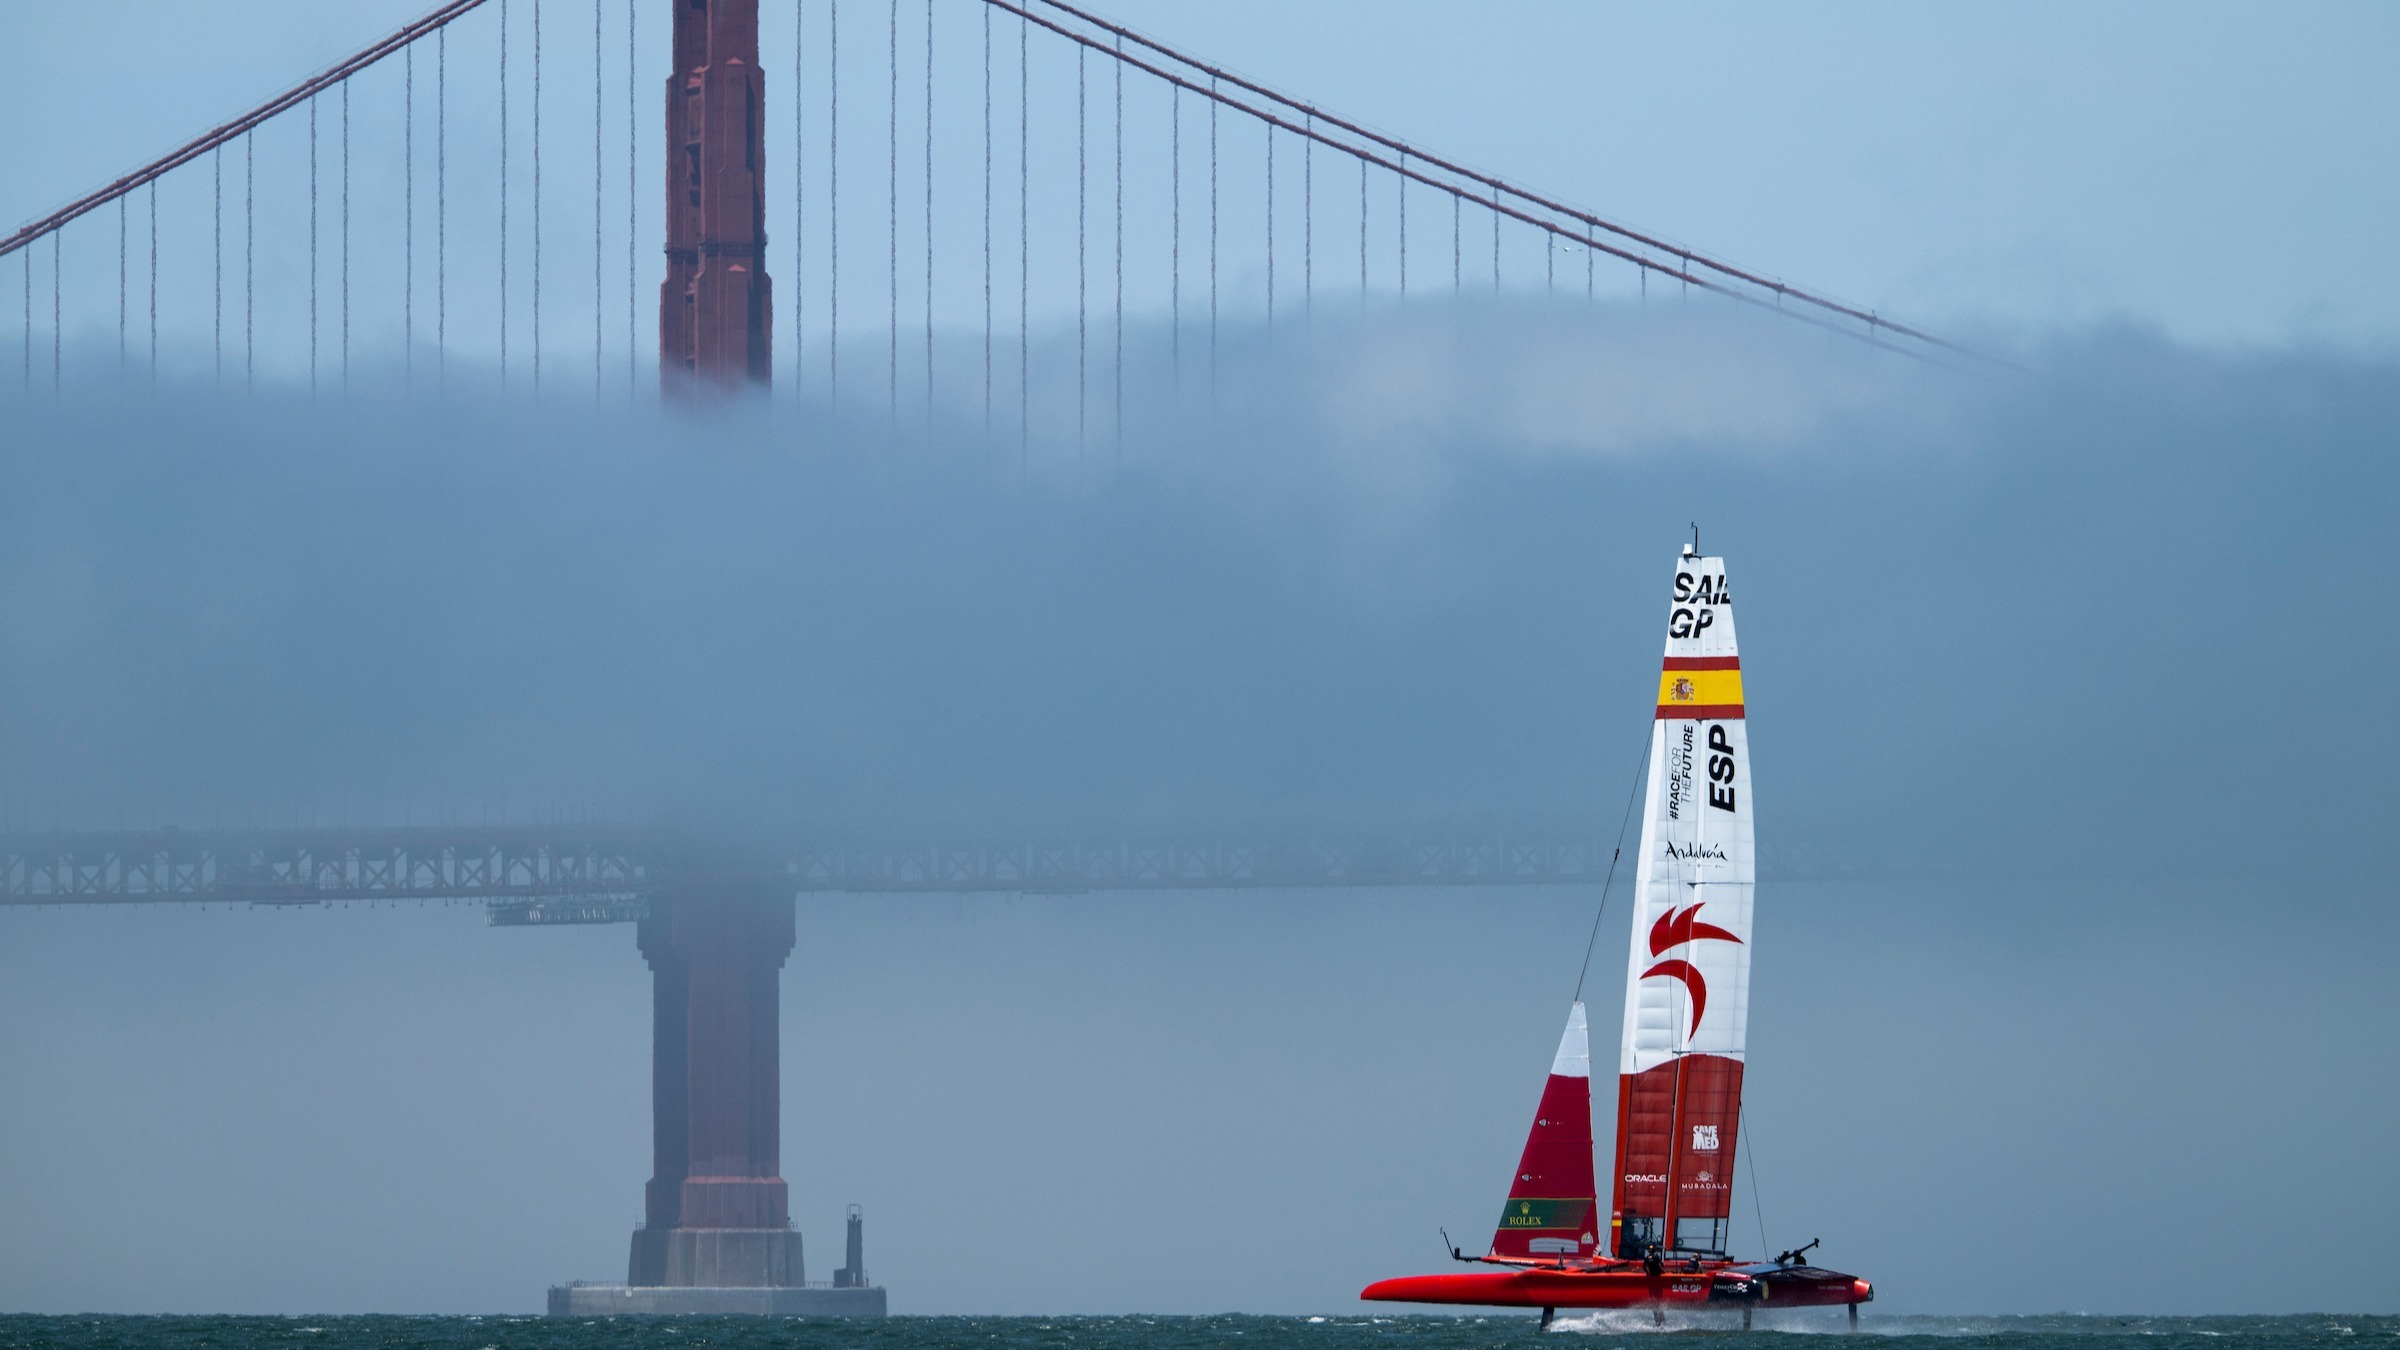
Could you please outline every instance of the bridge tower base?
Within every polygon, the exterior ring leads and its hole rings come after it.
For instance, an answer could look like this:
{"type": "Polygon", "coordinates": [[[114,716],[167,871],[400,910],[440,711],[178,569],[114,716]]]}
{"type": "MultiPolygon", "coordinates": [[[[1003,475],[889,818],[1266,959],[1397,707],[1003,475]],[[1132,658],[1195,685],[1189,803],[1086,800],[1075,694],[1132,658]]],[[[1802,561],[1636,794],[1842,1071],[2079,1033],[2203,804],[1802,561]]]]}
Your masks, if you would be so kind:
{"type": "Polygon", "coordinates": [[[632,1234],[626,1284],[557,1285],[549,1293],[553,1315],[748,1313],[779,1315],[883,1316],[886,1298],[881,1288],[810,1288],[806,1284],[802,1237],[789,1223],[787,1182],[780,1176],[779,983],[781,967],[795,945],[794,898],[788,885],[749,881],[687,885],[655,900],[639,927],[638,945],[654,976],[653,1082],[654,1174],[645,1189],[645,1223],[632,1234]]]}

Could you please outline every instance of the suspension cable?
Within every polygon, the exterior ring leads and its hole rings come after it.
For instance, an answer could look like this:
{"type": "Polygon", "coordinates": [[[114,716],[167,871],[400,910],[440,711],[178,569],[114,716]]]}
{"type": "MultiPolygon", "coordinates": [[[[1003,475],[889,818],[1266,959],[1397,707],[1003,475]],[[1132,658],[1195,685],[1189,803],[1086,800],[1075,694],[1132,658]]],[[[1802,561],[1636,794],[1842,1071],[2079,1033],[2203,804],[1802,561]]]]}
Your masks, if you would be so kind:
{"type": "Polygon", "coordinates": [[[924,128],[925,156],[925,288],[926,422],[927,450],[933,450],[935,393],[934,282],[935,251],[934,234],[934,93],[935,61],[934,0],[926,0],[925,122],[924,128]]]}
{"type": "Polygon", "coordinates": [[[987,5],[983,10],[983,358],[983,414],[985,450],[988,456],[991,447],[993,406],[993,251],[992,215],[993,185],[992,18],[992,10],[987,5]]]}
{"type": "Polygon", "coordinates": [[[508,39],[509,0],[500,0],[498,108],[499,116],[499,182],[498,187],[499,251],[498,261],[499,281],[498,307],[499,377],[503,388],[507,387],[509,370],[508,363],[508,288],[509,158],[508,39]]]}
{"type": "Polygon", "coordinates": [[[349,350],[350,344],[350,193],[351,173],[350,150],[350,83],[346,80],[341,83],[341,160],[340,297],[341,333],[340,346],[341,380],[343,392],[347,394],[350,382],[349,350]]]}
{"type": "Polygon", "coordinates": [[[603,158],[604,119],[604,0],[593,0],[594,80],[594,194],[594,258],[593,262],[594,304],[594,398],[596,406],[601,401],[604,379],[604,290],[603,283],[604,229],[603,224],[605,168],[603,158]]]}
{"type": "Polygon", "coordinates": [[[1114,64],[1114,170],[1115,220],[1113,254],[1115,275],[1113,336],[1114,344],[1112,420],[1115,464],[1122,465],[1124,438],[1124,170],[1123,65],[1121,60],[1114,64]]]}
{"type": "Polygon", "coordinates": [[[888,58],[889,94],[887,113],[888,150],[887,170],[888,212],[887,226],[889,307],[887,372],[889,407],[889,437],[897,444],[897,143],[898,138],[897,103],[899,80],[897,45],[898,0],[889,0],[888,58]]]}
{"type": "Polygon", "coordinates": [[[1088,275],[1086,227],[1087,223],[1086,80],[1085,50],[1079,47],[1076,52],[1077,176],[1077,405],[1076,414],[1078,475],[1082,470],[1086,444],[1087,384],[1087,307],[1088,275]]]}
{"type": "Polygon", "coordinates": [[[220,390],[222,386],[223,342],[223,214],[222,153],[220,147],[212,152],[213,198],[212,237],[212,386],[220,390]]]}
{"type": "Polygon", "coordinates": [[[413,45],[404,52],[404,179],[403,314],[404,324],[403,363],[404,387],[413,387],[413,298],[414,184],[414,49],[413,45]]]}
{"type": "MultiPolygon", "coordinates": [[[[1445,173],[1491,190],[1495,201],[1503,194],[1583,225],[1679,259],[1685,266],[1679,270],[1646,258],[1638,264],[1664,271],[1687,271],[1695,265],[1731,279],[1873,326],[1964,355],[1980,356],[1971,349],[1836,300],[1786,284],[1567,205],[1497,177],[1481,173],[1329,114],[1318,108],[1195,59],[1132,30],[1111,23],[1064,0],[1026,0],[1063,12],[1090,26],[1131,41],[1178,64],[1299,113],[1308,114],[1344,132],[1391,151],[1404,152],[1445,173]]],[[[1459,188],[1420,179],[1455,194],[1459,188]]],[[[1077,40],[1087,40],[1062,28],[1054,30],[1077,40]]],[[[985,0],[1011,9],[1011,0],[985,0]]],[[[1541,225],[1556,234],[1555,226],[1541,225]]]]}
{"type": "Polygon", "coordinates": [[[255,369],[255,143],[253,134],[245,133],[243,139],[245,163],[244,172],[244,386],[246,394],[254,389],[255,369]]]}
{"type": "Polygon", "coordinates": [[[1029,472],[1030,446],[1029,211],[1029,17],[1021,14],[1019,61],[1019,232],[1020,254],[1019,280],[1020,430],[1020,482],[1029,472]]]}
{"type": "MultiPolygon", "coordinates": [[[[1999,366],[2007,363],[1913,328],[1883,320],[1875,314],[1811,296],[1813,302],[1868,325],[1866,334],[1794,311],[1782,310],[1731,283],[1694,275],[1690,267],[1697,265],[1723,271],[1723,267],[1684,250],[1626,232],[1623,236],[1646,247],[1654,245],[1682,261],[1677,266],[1618,245],[1588,241],[1592,246],[1635,266],[1675,276],[1686,288],[1696,287],[1756,308],[1768,310],[1875,347],[1942,365],[1931,355],[1883,340],[1878,334],[1883,329],[1999,366]]],[[[1269,111],[1243,103],[1214,87],[1218,77],[1245,88],[1247,83],[1180,56],[1172,58],[1210,76],[1207,86],[1130,55],[1123,58],[1133,68],[1208,97],[1253,117],[1271,121],[1295,133],[1309,135],[1364,162],[1398,172],[1419,183],[1455,194],[1464,191],[1454,183],[1437,179],[1424,169],[1405,168],[1373,151],[1344,143],[1269,111]]],[[[1555,210],[1583,221],[1587,217],[1502,183],[1492,189],[1488,206],[1496,213],[1551,235],[1578,238],[1553,221],[1536,214],[1535,210],[1555,210]],[[1503,190],[1529,203],[1527,207],[1509,205],[1500,200],[1503,190]]],[[[1053,0],[983,0],[1084,47],[1107,50],[1099,40],[1033,14],[1025,5],[1040,3],[1088,19],[1082,12],[1053,0]]],[[[1804,299],[1800,290],[1748,274],[1727,272],[1738,281],[1804,299]]],[[[1412,149],[1409,155],[1444,171],[1485,181],[1457,170],[1446,161],[1412,149]]],[[[1349,125],[1312,109],[1330,125],[1347,130],[1349,125]]],[[[1125,29],[1128,38],[1157,50],[1157,45],[1125,29]]],[[[1611,223],[1590,216],[1594,228],[1608,229],[1611,223]]],[[[1113,33],[1116,27],[1091,19],[1094,26],[1113,33]]]]}
{"type": "Polygon", "coordinates": [[[1171,101],[1171,324],[1171,408],[1180,413],[1180,349],[1182,332],[1180,318],[1181,159],[1180,146],[1180,99],[1182,85],[1170,85],[1171,101]]]}
{"type": "Polygon", "coordinates": [[[218,126],[128,174],[23,227],[0,240],[0,258],[17,251],[79,217],[115,201],[168,172],[248,132],[273,117],[313,97],[317,92],[366,68],[430,32],[436,32],[488,0],[450,0],[434,12],[244,114],[218,126]]]}
{"type": "Polygon", "coordinates": [[[444,28],[436,38],[436,306],[436,369],[437,389],[446,388],[446,83],[446,32],[444,28]]]}
{"type": "Polygon", "coordinates": [[[309,382],[312,399],[317,389],[318,363],[319,288],[318,243],[319,230],[318,211],[318,170],[317,103],[313,97],[308,106],[309,190],[310,196],[309,221],[309,382]]]}
{"type": "Polygon", "coordinates": [[[839,0],[828,0],[828,189],[827,196],[829,260],[827,295],[829,323],[827,350],[828,371],[827,394],[829,420],[838,414],[839,300],[839,233],[840,217],[838,193],[839,139],[839,77],[838,10],[839,0]]]}
{"type": "Polygon", "coordinates": [[[158,354],[158,246],[157,179],[148,184],[149,230],[149,274],[148,291],[149,313],[149,385],[154,391],[157,384],[158,354]]]}
{"type": "Polygon", "coordinates": [[[809,172],[809,48],[809,0],[792,0],[792,396],[799,400],[809,392],[809,172]]]}
{"type": "Polygon", "coordinates": [[[539,391],[542,373],[542,182],[543,172],[542,113],[543,53],[542,26],[542,0],[532,0],[531,183],[531,272],[530,285],[531,377],[534,390],[539,391]]]}
{"type": "MultiPolygon", "coordinates": [[[[636,185],[636,175],[640,174],[634,91],[642,88],[634,72],[634,0],[624,0],[624,393],[629,400],[641,385],[641,346],[636,339],[636,311],[641,284],[634,260],[634,248],[641,235],[641,192],[636,185]]],[[[799,92],[795,88],[792,101],[799,102],[799,92]]],[[[800,152],[794,143],[794,155],[800,152]]]]}
{"type": "Polygon", "coordinates": [[[1269,124],[1265,129],[1265,213],[1264,218],[1265,240],[1266,325],[1271,334],[1274,320],[1274,128],[1269,124]]]}

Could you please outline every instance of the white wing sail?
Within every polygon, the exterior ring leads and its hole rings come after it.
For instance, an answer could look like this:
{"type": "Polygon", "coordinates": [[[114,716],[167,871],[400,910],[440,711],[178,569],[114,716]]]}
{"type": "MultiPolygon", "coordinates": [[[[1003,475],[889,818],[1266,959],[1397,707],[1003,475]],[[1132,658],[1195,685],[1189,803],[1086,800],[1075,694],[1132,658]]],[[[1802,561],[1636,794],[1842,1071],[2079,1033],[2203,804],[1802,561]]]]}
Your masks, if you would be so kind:
{"type": "Polygon", "coordinates": [[[1634,892],[1633,921],[1620,1066],[1613,1246],[1619,1256],[1661,1251],[1723,1252],[1726,1245],[1747,1021],[1754,879],[1752,795],[1741,670],[1724,561],[1687,550],[1677,561],[1657,702],[1634,892]]]}

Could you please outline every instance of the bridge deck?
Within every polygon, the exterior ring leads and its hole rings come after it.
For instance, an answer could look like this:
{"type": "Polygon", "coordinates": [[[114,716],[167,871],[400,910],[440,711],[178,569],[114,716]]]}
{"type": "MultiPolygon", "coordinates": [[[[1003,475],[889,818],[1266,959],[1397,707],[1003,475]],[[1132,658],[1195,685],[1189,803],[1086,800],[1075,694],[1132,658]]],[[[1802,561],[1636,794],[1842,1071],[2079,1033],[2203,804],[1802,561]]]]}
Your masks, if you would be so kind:
{"type": "Polygon", "coordinates": [[[640,918],[648,899],[681,881],[781,878],[797,893],[1059,893],[1215,889],[1575,884],[1599,881],[1605,853],[1594,841],[1529,835],[1462,838],[969,845],[714,851],[662,832],[596,826],[514,827],[428,827],[345,830],[64,832],[0,836],[0,905],[202,902],[299,905],[368,900],[472,900],[492,903],[495,924],[613,922],[640,918]]]}

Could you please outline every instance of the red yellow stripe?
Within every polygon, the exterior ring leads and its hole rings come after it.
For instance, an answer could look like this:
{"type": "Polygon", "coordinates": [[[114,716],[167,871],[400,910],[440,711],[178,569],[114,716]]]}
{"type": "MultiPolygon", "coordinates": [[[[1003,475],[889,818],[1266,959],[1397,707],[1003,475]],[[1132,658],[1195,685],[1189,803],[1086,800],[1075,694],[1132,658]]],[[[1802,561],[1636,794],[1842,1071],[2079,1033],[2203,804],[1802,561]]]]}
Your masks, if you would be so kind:
{"type": "Polygon", "coordinates": [[[1657,704],[1658,719],[1741,719],[1744,715],[1744,701],[1738,656],[1716,657],[1668,657],[1663,661],[1657,704]]]}

